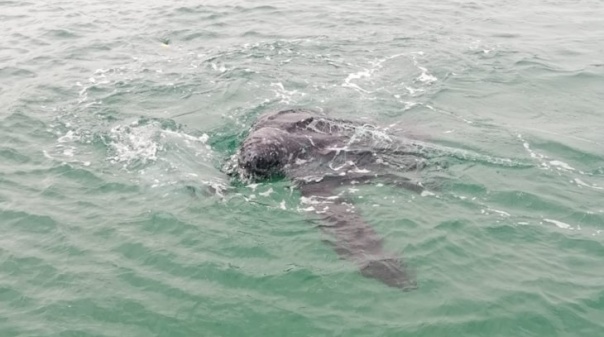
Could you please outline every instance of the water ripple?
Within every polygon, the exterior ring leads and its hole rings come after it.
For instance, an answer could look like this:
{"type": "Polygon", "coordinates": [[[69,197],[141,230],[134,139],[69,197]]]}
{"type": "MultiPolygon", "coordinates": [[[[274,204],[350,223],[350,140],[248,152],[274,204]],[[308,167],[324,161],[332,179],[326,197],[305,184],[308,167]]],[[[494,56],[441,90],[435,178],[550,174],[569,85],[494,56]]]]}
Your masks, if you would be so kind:
{"type": "Polygon", "coordinates": [[[598,336],[604,328],[601,260],[604,242],[604,166],[601,103],[601,2],[475,3],[389,1],[385,3],[312,1],[299,4],[281,0],[267,5],[237,1],[230,3],[182,1],[177,4],[162,1],[142,7],[135,2],[113,3],[90,1],[84,3],[1,1],[4,43],[0,51],[0,209],[0,335],[5,336],[400,336],[598,336]],[[268,182],[254,186],[230,185],[220,169],[259,114],[293,106],[314,107],[339,118],[364,120],[435,146],[430,167],[412,174],[430,190],[422,195],[376,184],[344,191],[393,252],[399,252],[418,279],[419,289],[404,294],[362,277],[352,265],[338,259],[302,205],[297,191],[286,182],[268,182]]]}

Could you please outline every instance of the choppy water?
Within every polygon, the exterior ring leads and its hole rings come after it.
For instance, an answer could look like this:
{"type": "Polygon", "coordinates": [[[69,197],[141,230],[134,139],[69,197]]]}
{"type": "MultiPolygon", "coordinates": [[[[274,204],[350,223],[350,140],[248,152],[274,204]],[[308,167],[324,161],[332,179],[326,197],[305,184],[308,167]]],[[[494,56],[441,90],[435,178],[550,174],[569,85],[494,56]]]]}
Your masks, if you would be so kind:
{"type": "Polygon", "coordinates": [[[604,112],[604,4],[600,1],[542,1],[529,2],[291,1],[162,1],[146,2],[68,1],[0,1],[0,336],[602,336],[604,329],[604,112]],[[531,164],[519,167],[456,159],[444,169],[428,169],[416,178],[443,182],[441,188],[423,196],[392,188],[366,187],[351,195],[365,218],[385,237],[388,248],[401,254],[417,276],[419,288],[406,294],[360,276],[353,265],[338,259],[303,210],[299,196],[284,182],[232,187],[221,169],[259,113],[292,106],[322,109],[332,116],[375,123],[429,143],[531,164]]]}

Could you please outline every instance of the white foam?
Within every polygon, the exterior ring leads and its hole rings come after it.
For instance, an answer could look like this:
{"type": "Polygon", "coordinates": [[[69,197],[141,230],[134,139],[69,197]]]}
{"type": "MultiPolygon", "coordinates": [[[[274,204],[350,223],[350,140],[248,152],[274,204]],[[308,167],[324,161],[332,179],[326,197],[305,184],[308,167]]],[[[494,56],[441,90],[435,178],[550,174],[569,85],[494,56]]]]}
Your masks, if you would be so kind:
{"type": "Polygon", "coordinates": [[[497,213],[498,214],[503,217],[507,217],[511,216],[511,214],[507,212],[491,208],[486,209],[491,212],[497,213]]]}
{"type": "Polygon", "coordinates": [[[432,192],[425,190],[423,190],[420,195],[423,197],[432,196],[436,196],[436,194],[432,192]]]}
{"type": "Polygon", "coordinates": [[[523,137],[520,133],[517,136],[523,144],[523,146],[530,156],[532,158],[538,161],[541,168],[547,170],[551,170],[554,168],[559,171],[574,171],[584,175],[582,171],[577,170],[567,163],[560,160],[554,160],[556,159],[551,160],[545,155],[539,153],[533,150],[528,142],[523,137]]]}
{"type": "Polygon", "coordinates": [[[342,85],[343,87],[347,87],[352,88],[363,93],[367,93],[370,92],[366,90],[354,83],[351,81],[363,78],[367,78],[371,77],[372,73],[372,71],[368,69],[364,69],[364,70],[354,73],[348,74],[342,85]]]}
{"type": "Polygon", "coordinates": [[[225,71],[227,70],[226,67],[223,65],[217,66],[216,64],[212,62],[211,65],[212,69],[221,73],[227,72],[225,71]]]}
{"type": "Polygon", "coordinates": [[[437,77],[434,76],[430,74],[426,68],[417,66],[422,72],[416,79],[421,82],[425,83],[430,84],[437,81],[438,80],[437,77]]]}
{"type": "Polygon", "coordinates": [[[295,164],[298,165],[302,165],[307,163],[308,161],[309,160],[305,160],[298,158],[295,159],[295,164]]]}
{"type": "Polygon", "coordinates": [[[322,210],[316,210],[314,211],[318,214],[322,214],[326,213],[329,208],[329,206],[325,206],[322,210]]]}
{"type": "Polygon", "coordinates": [[[302,208],[298,208],[299,211],[310,212],[315,211],[315,208],[312,206],[308,206],[310,207],[302,208]]]}
{"type": "Polygon", "coordinates": [[[72,157],[74,156],[75,148],[71,146],[70,147],[66,147],[63,151],[63,155],[68,157],[72,157]]]}
{"type": "Polygon", "coordinates": [[[315,198],[311,197],[306,197],[302,196],[300,199],[300,202],[303,204],[314,205],[322,203],[315,198]]]}
{"type": "Polygon", "coordinates": [[[60,143],[71,142],[77,140],[81,139],[80,138],[73,130],[69,130],[66,134],[60,137],[59,137],[57,141],[60,143]]]}
{"type": "MultiPolygon", "coordinates": [[[[386,61],[406,55],[402,53],[397,54],[393,55],[383,58],[377,59],[372,60],[368,62],[371,66],[368,68],[363,68],[363,70],[348,74],[344,80],[341,86],[351,88],[361,93],[369,93],[370,91],[363,88],[357,84],[353,82],[353,81],[372,77],[376,72],[383,68],[383,65],[386,61]]],[[[351,65],[350,63],[346,65],[351,65]]]]}
{"type": "Polygon", "coordinates": [[[109,145],[113,151],[113,155],[109,157],[110,162],[115,163],[123,163],[125,167],[138,162],[145,164],[151,161],[156,161],[158,152],[162,149],[161,145],[158,143],[157,138],[161,129],[159,125],[152,123],[147,125],[137,126],[127,126],[119,125],[111,129],[109,133],[110,141],[109,145]]]}
{"type": "Polygon", "coordinates": [[[313,137],[307,136],[309,135],[305,135],[305,136],[309,141],[314,148],[315,144],[312,138],[313,137]]]}
{"type": "Polygon", "coordinates": [[[594,184],[592,185],[586,183],[578,178],[575,178],[574,181],[577,185],[594,189],[599,190],[604,190],[604,187],[599,186],[594,184]]]}
{"type": "Polygon", "coordinates": [[[297,104],[296,96],[300,96],[302,97],[306,96],[306,93],[295,90],[286,90],[284,86],[280,81],[275,83],[270,83],[270,87],[275,88],[273,91],[275,94],[275,98],[280,99],[280,103],[291,104],[297,104]]]}
{"type": "Polygon", "coordinates": [[[361,169],[357,167],[353,170],[351,170],[351,172],[356,173],[370,173],[371,171],[367,169],[361,169]]]}
{"type": "Polygon", "coordinates": [[[564,162],[557,160],[553,160],[549,162],[549,164],[558,168],[558,169],[562,169],[572,171],[576,170],[568,164],[564,162]]]}
{"type": "Polygon", "coordinates": [[[267,197],[269,196],[274,192],[272,188],[269,188],[268,190],[264,192],[258,193],[260,196],[267,197]]]}
{"type": "Polygon", "coordinates": [[[428,71],[428,69],[420,65],[417,59],[417,55],[422,56],[425,54],[424,53],[420,51],[421,52],[416,52],[412,57],[413,62],[417,69],[418,68],[421,72],[421,74],[415,79],[418,81],[423,82],[421,83],[431,84],[437,81],[438,79],[428,71]]]}
{"type": "Polygon", "coordinates": [[[573,227],[569,224],[556,220],[544,218],[543,221],[550,223],[551,223],[562,229],[573,229],[573,227]]]}

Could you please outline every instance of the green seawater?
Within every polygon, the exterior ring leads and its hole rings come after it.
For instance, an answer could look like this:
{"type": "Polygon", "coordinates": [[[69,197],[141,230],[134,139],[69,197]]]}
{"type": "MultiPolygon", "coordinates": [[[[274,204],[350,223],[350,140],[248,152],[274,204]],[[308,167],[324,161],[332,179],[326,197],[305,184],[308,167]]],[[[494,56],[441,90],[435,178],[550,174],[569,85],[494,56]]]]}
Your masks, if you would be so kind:
{"type": "Polygon", "coordinates": [[[383,336],[604,337],[604,5],[603,1],[328,1],[106,1],[0,1],[0,336],[218,336],[383,336]],[[259,114],[291,107],[319,109],[334,117],[366,121],[423,142],[508,160],[508,164],[444,156],[445,165],[415,172],[412,178],[438,186],[422,195],[388,186],[368,186],[347,192],[364,219],[384,237],[388,249],[401,255],[418,280],[418,289],[405,293],[360,275],[352,263],[337,258],[295,189],[285,180],[250,185],[232,183],[221,170],[259,114]]]}

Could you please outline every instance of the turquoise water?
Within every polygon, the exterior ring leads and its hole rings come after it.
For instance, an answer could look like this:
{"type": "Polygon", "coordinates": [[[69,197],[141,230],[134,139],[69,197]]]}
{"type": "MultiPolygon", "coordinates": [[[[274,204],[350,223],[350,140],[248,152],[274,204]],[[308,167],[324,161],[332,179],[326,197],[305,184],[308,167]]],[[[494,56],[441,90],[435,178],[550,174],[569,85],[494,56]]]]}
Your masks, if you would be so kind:
{"type": "Polygon", "coordinates": [[[108,2],[104,1],[0,2],[0,271],[0,336],[594,336],[604,336],[604,132],[604,4],[600,1],[539,1],[431,2],[371,1],[205,1],[108,2]],[[286,180],[249,186],[231,183],[221,169],[258,115],[288,107],[319,108],[334,117],[366,121],[429,144],[506,159],[513,165],[448,157],[443,167],[429,167],[412,178],[439,186],[422,195],[390,187],[367,186],[350,195],[364,218],[385,238],[388,249],[399,253],[417,277],[418,289],[405,293],[361,276],[351,263],[338,259],[286,180]]]}

